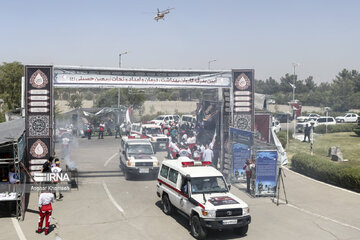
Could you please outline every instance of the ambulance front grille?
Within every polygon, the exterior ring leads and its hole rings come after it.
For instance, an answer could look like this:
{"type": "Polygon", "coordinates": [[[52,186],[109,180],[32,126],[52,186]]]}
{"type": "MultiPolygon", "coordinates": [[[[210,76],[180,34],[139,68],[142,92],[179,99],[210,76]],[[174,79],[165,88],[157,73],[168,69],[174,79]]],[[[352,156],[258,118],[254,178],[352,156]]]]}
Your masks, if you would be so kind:
{"type": "Polygon", "coordinates": [[[153,162],[135,162],[135,166],[138,167],[146,167],[144,166],[148,167],[152,167],[153,166],[153,162]]]}
{"type": "Polygon", "coordinates": [[[217,210],[216,213],[216,217],[226,217],[237,216],[241,216],[242,214],[242,208],[238,208],[234,209],[225,209],[217,210]]]}

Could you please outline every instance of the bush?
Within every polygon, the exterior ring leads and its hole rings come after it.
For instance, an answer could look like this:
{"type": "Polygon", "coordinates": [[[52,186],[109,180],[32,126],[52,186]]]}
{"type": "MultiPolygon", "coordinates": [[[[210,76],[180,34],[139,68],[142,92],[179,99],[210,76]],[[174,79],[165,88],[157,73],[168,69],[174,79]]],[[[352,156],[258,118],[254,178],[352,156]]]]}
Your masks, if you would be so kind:
{"type": "MultiPolygon", "coordinates": [[[[353,124],[343,123],[345,124],[341,124],[329,125],[327,127],[327,133],[344,132],[352,132],[356,128],[357,124],[353,124]]],[[[324,134],[326,131],[326,126],[324,125],[319,125],[321,126],[317,126],[314,130],[316,134],[317,133],[324,134]]]]}
{"type": "Polygon", "coordinates": [[[316,179],[321,181],[359,192],[360,192],[360,167],[352,167],[345,163],[334,162],[329,159],[322,157],[317,156],[313,156],[304,153],[294,154],[291,161],[291,165],[294,170],[305,175],[316,179]]]}
{"type": "MultiPolygon", "coordinates": [[[[286,149],[286,143],[287,141],[286,136],[287,132],[285,131],[281,131],[277,133],[276,134],[284,149],[285,147],[286,149]]],[[[293,131],[290,131],[289,129],[289,140],[293,139],[293,131]]]]}
{"type": "Polygon", "coordinates": [[[356,136],[360,136],[360,127],[355,128],[353,131],[358,135],[356,136]]]}

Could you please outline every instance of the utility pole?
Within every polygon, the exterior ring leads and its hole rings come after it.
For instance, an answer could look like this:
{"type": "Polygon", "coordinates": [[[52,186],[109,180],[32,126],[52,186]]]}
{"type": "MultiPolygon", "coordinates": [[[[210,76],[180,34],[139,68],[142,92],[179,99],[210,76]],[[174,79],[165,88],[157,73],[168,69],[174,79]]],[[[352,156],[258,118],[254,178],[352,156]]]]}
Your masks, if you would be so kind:
{"type": "Polygon", "coordinates": [[[212,69],[210,67],[210,65],[211,63],[216,61],[216,59],[208,61],[208,70],[212,69]]]}
{"type": "MultiPolygon", "coordinates": [[[[117,102],[118,110],[118,122],[120,125],[120,87],[118,87],[118,104],[117,102]]],[[[126,51],[119,54],[119,69],[121,69],[121,59],[122,55],[128,54],[128,51],[126,51]]]]}
{"type": "Polygon", "coordinates": [[[296,63],[292,63],[293,67],[294,77],[293,86],[294,84],[293,91],[293,102],[295,102],[295,90],[296,86],[295,88],[296,84],[296,67],[297,67],[301,64],[296,63]]]}

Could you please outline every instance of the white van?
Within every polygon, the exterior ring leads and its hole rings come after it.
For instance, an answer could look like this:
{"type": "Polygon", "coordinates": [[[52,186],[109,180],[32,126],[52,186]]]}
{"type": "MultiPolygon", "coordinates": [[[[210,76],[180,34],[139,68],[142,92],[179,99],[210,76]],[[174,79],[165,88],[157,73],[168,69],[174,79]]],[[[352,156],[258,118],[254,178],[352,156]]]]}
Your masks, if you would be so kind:
{"type": "Polygon", "coordinates": [[[169,139],[166,135],[162,133],[162,130],[160,126],[155,124],[154,122],[143,122],[141,123],[132,123],[131,128],[130,135],[135,135],[144,136],[148,137],[155,151],[159,151],[161,150],[166,151],[168,145],[169,139]]]}
{"type": "Polygon", "coordinates": [[[216,169],[209,165],[212,163],[191,160],[187,157],[180,157],[176,160],[167,160],[163,161],[158,175],[157,192],[157,196],[162,198],[163,212],[168,215],[175,213],[176,210],[189,219],[191,234],[197,239],[205,239],[209,229],[214,229],[218,230],[227,229],[234,229],[237,234],[244,235],[247,233],[251,218],[248,205],[241,199],[230,193],[230,185],[227,184],[222,174],[216,169]]]}

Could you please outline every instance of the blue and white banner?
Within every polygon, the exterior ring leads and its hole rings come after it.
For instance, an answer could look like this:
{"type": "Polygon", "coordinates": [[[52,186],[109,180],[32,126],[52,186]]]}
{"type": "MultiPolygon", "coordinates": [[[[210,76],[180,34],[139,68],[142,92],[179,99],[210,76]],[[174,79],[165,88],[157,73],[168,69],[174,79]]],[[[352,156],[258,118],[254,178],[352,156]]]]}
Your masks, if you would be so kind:
{"type": "Polygon", "coordinates": [[[241,143],[249,146],[253,145],[253,133],[249,131],[242,130],[235,128],[230,127],[230,138],[233,143],[241,143]]]}
{"type": "Polygon", "coordinates": [[[275,195],[276,190],[277,176],[277,151],[257,151],[256,170],[256,178],[255,195],[260,196],[275,195]]]}
{"type": "Polygon", "coordinates": [[[251,150],[250,146],[240,143],[236,143],[234,144],[233,145],[233,176],[235,181],[239,181],[246,180],[246,175],[245,170],[242,169],[245,165],[246,159],[251,159],[251,150]]]}

